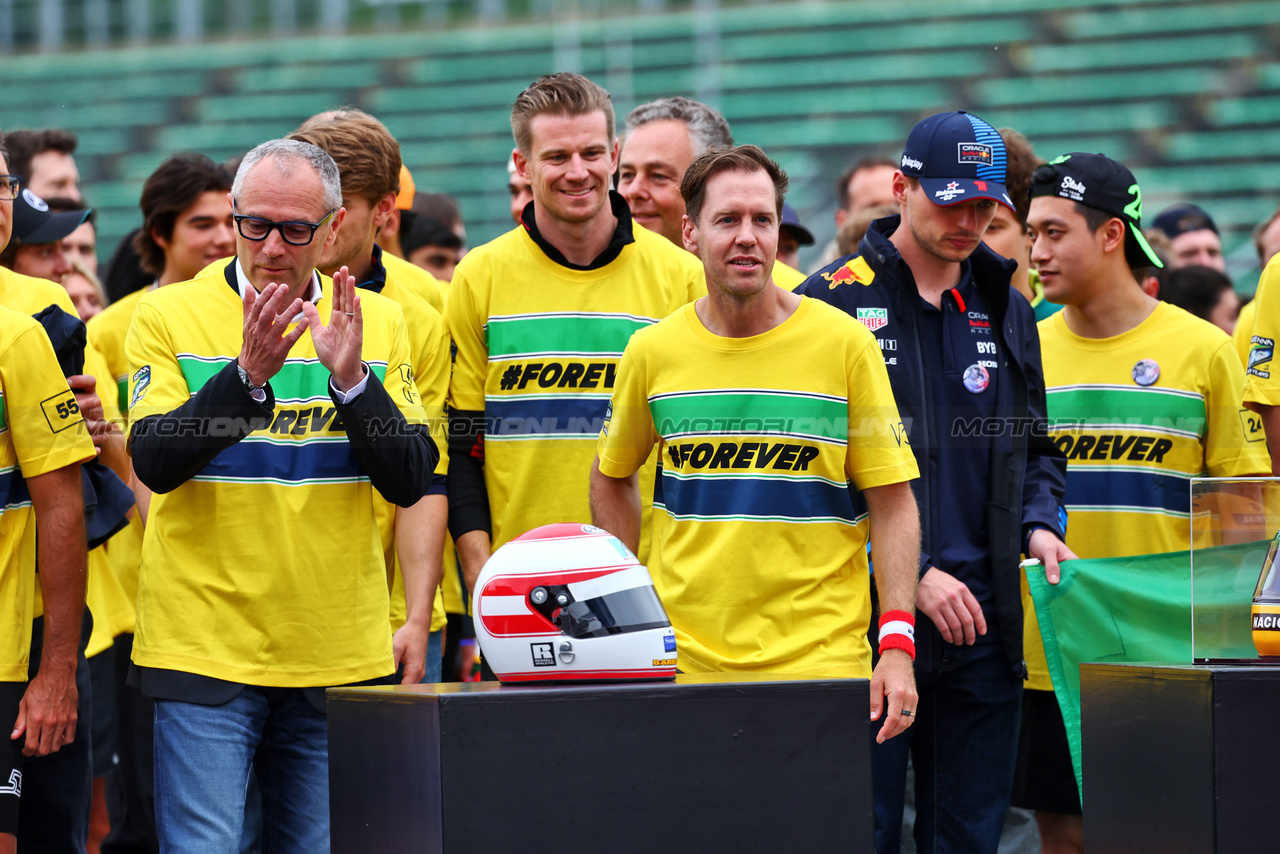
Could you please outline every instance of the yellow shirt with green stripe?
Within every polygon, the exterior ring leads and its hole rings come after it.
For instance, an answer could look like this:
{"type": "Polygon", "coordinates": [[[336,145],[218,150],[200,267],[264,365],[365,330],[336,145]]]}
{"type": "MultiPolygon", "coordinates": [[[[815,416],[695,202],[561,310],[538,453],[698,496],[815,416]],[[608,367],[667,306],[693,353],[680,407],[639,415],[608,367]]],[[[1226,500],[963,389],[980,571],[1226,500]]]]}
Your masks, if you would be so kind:
{"type": "MultiPolygon", "coordinates": [[[[431,434],[441,455],[434,473],[442,479],[448,471],[447,427],[444,410],[451,365],[450,345],[442,314],[424,299],[403,274],[402,268],[389,262],[395,257],[383,251],[381,258],[386,270],[386,281],[380,293],[402,307],[412,356],[413,373],[422,405],[428,416],[431,434]]],[[[391,578],[390,597],[390,621],[393,632],[403,626],[408,615],[403,580],[394,546],[396,507],[375,493],[378,503],[377,516],[391,578]]],[[[443,596],[435,590],[430,631],[439,631],[447,621],[443,596]]]]}
{"type": "Polygon", "coordinates": [[[919,475],[902,427],[876,337],[850,316],[819,301],[804,297],[795,312],[774,330],[748,338],[719,338],[704,327],[693,304],[632,337],[623,357],[609,415],[598,441],[601,473],[624,478],[640,467],[656,442],[664,466],[654,501],[654,530],[648,567],[677,634],[680,666],[683,671],[742,670],[805,672],[847,666],[855,676],[871,676],[871,652],[866,636],[870,615],[866,507],[858,490],[911,480],[919,475]]]}
{"type": "MultiPolygon", "coordinates": [[[[1083,338],[1069,330],[1063,311],[1039,323],[1051,436],[1067,458],[1066,505],[1068,520],[1066,544],[1081,558],[1103,558],[1184,550],[1191,546],[1189,479],[1202,476],[1227,477],[1262,475],[1271,470],[1257,415],[1243,408],[1240,392],[1243,375],[1230,338],[1216,327],[1168,303],[1160,302],[1148,317],[1131,330],[1111,338],[1083,338]],[[1152,380],[1149,385],[1139,385],[1135,377],[1152,380]]],[[[1032,689],[1050,690],[1035,611],[1029,608],[1024,641],[1032,689]]]]}
{"type": "Polygon", "coordinates": [[[26,479],[95,458],[95,451],[49,341],[40,323],[22,313],[0,306],[0,682],[23,682],[27,679],[32,621],[35,617],[36,569],[36,523],[26,479]]]}
{"type": "MultiPolygon", "coordinates": [[[[86,653],[91,656],[106,649],[116,635],[130,630],[133,620],[133,597],[128,586],[121,581],[114,565],[107,557],[108,545],[102,545],[90,552],[88,557],[86,601],[94,618],[94,629],[86,653]]],[[[64,288],[52,281],[25,276],[0,267],[0,305],[28,315],[35,315],[52,304],[74,317],[78,316],[74,305],[64,288]]],[[[105,357],[91,340],[85,350],[85,373],[94,376],[106,419],[118,424],[121,420],[111,380],[112,373],[105,357]]],[[[32,616],[39,617],[44,613],[41,589],[36,586],[32,616]]],[[[112,538],[112,542],[129,534],[126,529],[112,538]]]]}
{"type": "MultiPolygon", "coordinates": [[[[120,298],[90,320],[87,325],[90,345],[100,352],[114,384],[123,429],[127,429],[128,403],[128,360],[125,351],[125,341],[137,304],[150,288],[142,288],[120,298]]],[[[129,619],[124,630],[132,632],[134,623],[133,606],[137,598],[137,586],[143,536],[143,523],[140,514],[135,513],[128,526],[111,538],[103,547],[120,584],[125,598],[130,604],[129,619]]],[[[99,383],[100,396],[105,400],[110,387],[104,378],[99,383]]]]}
{"type": "MultiPolygon", "coordinates": [[[[702,262],[663,237],[638,226],[633,239],[612,262],[594,270],[574,270],[551,261],[521,226],[489,243],[468,252],[458,267],[449,289],[445,318],[457,350],[449,402],[452,410],[485,411],[484,472],[491,515],[493,549],[535,527],[555,522],[589,522],[588,487],[595,444],[614,384],[619,359],[632,333],[663,318],[706,291],[702,262]]],[[[647,464],[640,477],[645,508],[651,507],[654,462],[647,464]]],[[[640,551],[643,560],[648,537],[647,524],[640,551]]]]}
{"type": "MultiPolygon", "coordinates": [[[[310,333],[304,333],[269,384],[276,399],[271,424],[219,453],[199,472],[171,492],[153,496],[143,545],[133,660],[140,666],[177,670],[245,684],[288,687],[341,684],[383,676],[393,671],[387,573],[375,515],[375,489],[357,462],[329,394],[329,372],[319,363],[310,333]]],[[[125,344],[130,364],[130,425],[181,406],[242,349],[242,299],[218,269],[196,279],[156,290],[140,300],[125,344]]],[[[388,298],[362,292],[363,358],[411,425],[427,423],[412,377],[411,353],[402,309],[388,298]]],[[[316,305],[322,322],[327,324],[332,304],[332,281],[321,276],[323,295],[316,305]]]]}

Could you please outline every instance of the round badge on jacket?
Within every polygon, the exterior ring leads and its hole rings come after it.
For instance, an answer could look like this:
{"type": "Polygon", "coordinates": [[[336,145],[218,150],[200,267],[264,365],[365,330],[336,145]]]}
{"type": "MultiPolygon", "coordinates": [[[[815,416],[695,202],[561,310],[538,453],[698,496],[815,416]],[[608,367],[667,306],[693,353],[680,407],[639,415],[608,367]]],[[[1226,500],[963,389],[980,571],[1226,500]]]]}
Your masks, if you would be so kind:
{"type": "Polygon", "coordinates": [[[975,394],[982,393],[988,388],[990,381],[989,374],[987,368],[979,364],[974,364],[965,369],[963,376],[963,382],[967,390],[975,394]]]}
{"type": "Polygon", "coordinates": [[[1160,375],[1160,367],[1156,361],[1149,359],[1142,359],[1135,364],[1132,370],[1132,377],[1136,384],[1140,386],[1147,387],[1156,383],[1160,375]]]}

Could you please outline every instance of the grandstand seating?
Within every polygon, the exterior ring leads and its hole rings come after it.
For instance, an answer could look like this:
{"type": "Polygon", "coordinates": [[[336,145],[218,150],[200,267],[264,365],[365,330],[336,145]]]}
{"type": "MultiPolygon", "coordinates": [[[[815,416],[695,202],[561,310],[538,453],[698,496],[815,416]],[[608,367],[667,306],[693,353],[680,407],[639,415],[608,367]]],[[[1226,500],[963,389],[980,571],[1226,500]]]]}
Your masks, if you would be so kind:
{"type": "Polygon", "coordinates": [[[548,24],[467,25],[376,35],[259,40],[0,57],[0,126],[65,126],[81,135],[81,169],[90,199],[99,209],[103,245],[112,245],[136,220],[136,198],[143,178],[169,152],[196,148],[221,159],[285,132],[316,111],[350,103],[378,114],[398,137],[419,188],[458,195],[473,242],[489,239],[508,227],[505,162],[512,143],[506,115],[517,92],[538,75],[571,66],[610,88],[621,118],[636,102],[681,93],[721,106],[739,141],[761,143],[792,172],[792,201],[820,241],[831,235],[831,180],[860,153],[896,153],[910,125],[930,112],[961,107],[1027,134],[1042,155],[1088,149],[1125,159],[1142,181],[1148,213],[1183,198],[1201,203],[1218,218],[1229,248],[1245,245],[1250,225],[1280,202],[1280,3],[1268,0],[958,0],[943,7],[920,0],[841,0],[749,3],[722,0],[718,13],[703,4],[693,10],[548,24]]]}

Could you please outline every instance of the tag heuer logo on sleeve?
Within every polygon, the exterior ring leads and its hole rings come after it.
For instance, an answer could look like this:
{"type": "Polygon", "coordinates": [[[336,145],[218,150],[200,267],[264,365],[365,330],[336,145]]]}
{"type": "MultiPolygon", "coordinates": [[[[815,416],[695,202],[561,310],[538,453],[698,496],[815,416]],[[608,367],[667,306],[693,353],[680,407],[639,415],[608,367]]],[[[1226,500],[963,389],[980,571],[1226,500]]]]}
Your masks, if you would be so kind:
{"type": "Polygon", "coordinates": [[[856,317],[858,321],[871,331],[874,332],[886,326],[888,322],[887,309],[883,308],[857,308],[856,317]]]}

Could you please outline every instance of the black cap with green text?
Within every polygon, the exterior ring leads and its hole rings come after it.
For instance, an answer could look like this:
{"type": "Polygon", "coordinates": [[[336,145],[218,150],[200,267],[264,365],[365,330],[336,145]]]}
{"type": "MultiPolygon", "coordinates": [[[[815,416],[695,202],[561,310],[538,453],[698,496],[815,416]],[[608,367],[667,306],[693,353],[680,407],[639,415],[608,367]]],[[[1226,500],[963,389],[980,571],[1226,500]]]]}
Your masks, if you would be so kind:
{"type": "Polygon", "coordinates": [[[1142,234],[1141,227],[1142,206],[1140,189],[1132,172],[1124,165],[1101,154],[1074,152],[1058,157],[1037,169],[1032,178],[1030,197],[1055,196],[1085,205],[1122,220],[1127,225],[1125,247],[1127,263],[1134,268],[1163,265],[1142,234]]]}

